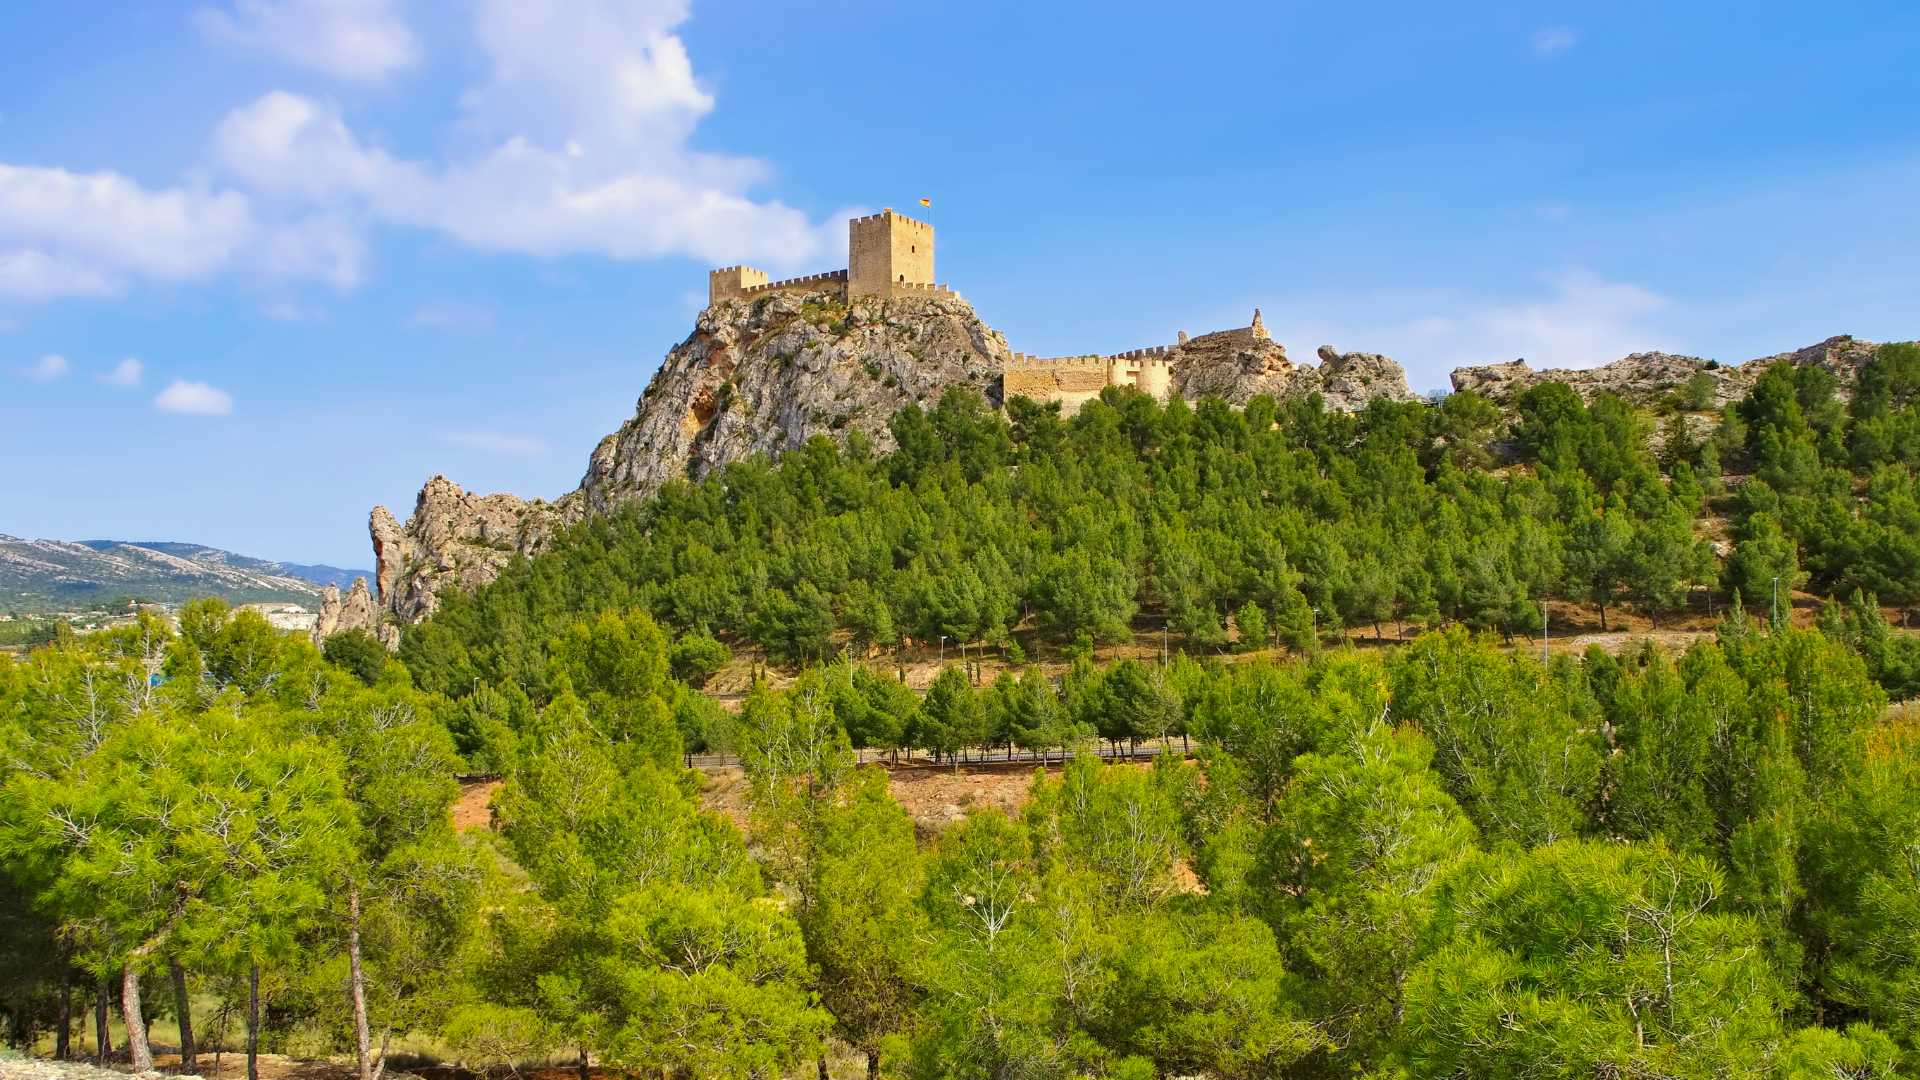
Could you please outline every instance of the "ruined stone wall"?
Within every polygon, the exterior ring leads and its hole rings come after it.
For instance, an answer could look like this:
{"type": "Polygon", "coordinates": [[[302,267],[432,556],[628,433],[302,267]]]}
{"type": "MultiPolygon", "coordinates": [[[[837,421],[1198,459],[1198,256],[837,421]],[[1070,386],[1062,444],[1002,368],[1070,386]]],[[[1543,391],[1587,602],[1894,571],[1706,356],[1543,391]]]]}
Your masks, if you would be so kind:
{"type": "Polygon", "coordinates": [[[1023,396],[1039,402],[1060,402],[1064,414],[1072,415],[1087,401],[1096,397],[1112,380],[1112,364],[1108,358],[1090,355],[1069,357],[1041,358],[1015,352],[1003,371],[1002,399],[1023,396]]]}
{"type": "Polygon", "coordinates": [[[850,296],[893,296],[896,285],[932,286],[934,282],[934,233],[932,225],[896,213],[889,208],[879,214],[849,220],[849,272],[848,289],[850,296]]]}

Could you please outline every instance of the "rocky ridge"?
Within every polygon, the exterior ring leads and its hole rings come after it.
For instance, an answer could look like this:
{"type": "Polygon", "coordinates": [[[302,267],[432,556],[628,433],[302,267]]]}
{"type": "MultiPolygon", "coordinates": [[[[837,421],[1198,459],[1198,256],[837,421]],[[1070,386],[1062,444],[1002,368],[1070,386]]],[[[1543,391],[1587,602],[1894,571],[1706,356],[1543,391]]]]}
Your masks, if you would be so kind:
{"type": "MultiPolygon", "coordinates": [[[[634,416],[597,445],[578,489],[554,501],[468,493],[442,475],[427,482],[404,526],[384,506],[373,509],[369,525],[378,565],[374,592],[359,583],[347,594],[326,597],[315,637],[358,626],[396,643],[399,626],[430,616],[446,588],[471,589],[490,581],[511,559],[539,552],[557,531],[585,517],[644,499],[675,478],[698,478],[756,453],[779,454],[821,434],[843,441],[856,432],[881,453],[893,448],[888,420],[908,403],[930,407],[949,386],[972,387],[998,405],[1002,373],[1011,355],[1005,339],[957,295],[855,300],[825,293],[781,293],[717,303],[702,311],[690,336],[670,351],[639,399],[634,416]]],[[[1283,398],[1318,392],[1332,409],[1356,411],[1375,398],[1416,401],[1399,364],[1379,354],[1319,348],[1317,366],[1295,365],[1267,335],[1257,316],[1253,327],[1184,339],[1173,350],[1173,393],[1191,399],[1215,395],[1239,405],[1262,393],[1283,398]]],[[[1644,352],[1596,369],[1533,371],[1521,362],[1455,370],[1452,384],[1507,404],[1527,387],[1550,379],[1568,382],[1585,396],[1608,389],[1638,403],[1649,404],[1704,370],[1713,376],[1715,403],[1740,398],[1768,362],[1820,363],[1847,383],[1875,346],[1839,336],[1806,349],[1731,368],[1696,358],[1644,352]]]]}
{"type": "Polygon", "coordinates": [[[1859,368],[1872,357],[1877,344],[1842,335],[1799,350],[1755,359],[1738,365],[1722,365],[1716,361],[1661,352],[1636,353],[1604,365],[1588,369],[1552,369],[1533,371],[1524,360],[1456,369],[1449,378],[1454,391],[1473,391],[1506,406],[1527,389],[1545,382],[1564,382],[1586,398],[1608,391],[1636,405],[1652,406],[1703,373],[1712,381],[1703,403],[1714,409],[1744,397],[1767,367],[1778,362],[1818,366],[1834,375],[1840,394],[1846,395],[1859,368]]]}
{"type": "Polygon", "coordinates": [[[1329,409],[1355,412],[1377,397],[1404,402],[1415,399],[1400,365],[1383,355],[1366,353],[1341,353],[1330,346],[1319,347],[1319,366],[1298,366],[1289,359],[1283,346],[1269,337],[1257,310],[1251,327],[1186,338],[1169,351],[1166,358],[1172,369],[1171,392],[1189,400],[1216,396],[1241,407],[1258,394],[1279,399],[1320,393],[1329,409]]]}
{"type": "Polygon", "coordinates": [[[821,434],[842,440],[857,432],[882,453],[894,447],[888,421],[909,403],[931,406],[948,387],[971,386],[998,404],[999,376],[1010,354],[1003,336],[980,320],[968,303],[952,293],[910,298],[848,300],[826,291],[814,294],[775,293],[752,300],[727,300],[703,310],[690,336],[670,351],[638,401],[634,417],[595,447],[579,489],[552,502],[468,493],[442,475],[428,480],[404,526],[384,507],[375,507],[369,525],[377,562],[377,603],[370,614],[351,594],[321,616],[327,632],[359,627],[392,639],[386,617],[408,625],[430,616],[445,588],[471,589],[492,579],[511,559],[539,551],[556,531],[586,516],[647,498],[673,478],[698,479],[716,469],[758,453],[779,454],[821,434]]]}

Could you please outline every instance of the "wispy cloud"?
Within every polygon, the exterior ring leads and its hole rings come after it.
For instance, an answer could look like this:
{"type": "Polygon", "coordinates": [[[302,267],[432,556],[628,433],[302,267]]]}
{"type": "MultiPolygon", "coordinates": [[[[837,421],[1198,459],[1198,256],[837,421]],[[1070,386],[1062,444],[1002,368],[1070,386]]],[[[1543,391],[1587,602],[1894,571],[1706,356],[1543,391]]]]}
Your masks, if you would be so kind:
{"type": "Polygon", "coordinates": [[[196,21],[208,38],[260,53],[338,78],[375,83],[416,64],[422,55],[419,43],[391,0],[236,0],[227,8],[205,8],[196,13],[196,21]]]}
{"type": "Polygon", "coordinates": [[[544,441],[529,435],[483,430],[469,430],[443,433],[440,440],[449,446],[514,456],[539,456],[548,452],[548,446],[544,441]]]}
{"type": "Polygon", "coordinates": [[[144,372],[144,366],[142,361],[134,357],[127,357],[118,362],[111,370],[95,377],[100,381],[108,385],[121,388],[132,388],[140,385],[144,372]]]}
{"type": "Polygon", "coordinates": [[[1451,369],[1524,359],[1533,367],[1590,367],[1616,360],[1636,350],[1684,348],[1662,319],[1672,306],[1668,298],[1642,284],[1608,279],[1586,270],[1574,269],[1544,276],[1545,288],[1528,294],[1493,296],[1434,291],[1309,298],[1269,315],[1268,324],[1293,355],[1311,355],[1315,344],[1332,343],[1340,349],[1382,352],[1401,362],[1416,390],[1444,386],[1451,369]]]}
{"type": "Polygon", "coordinates": [[[1529,42],[1531,50],[1535,56],[1544,59],[1556,57],[1567,52],[1577,44],[1580,38],[1579,32],[1572,28],[1563,26],[1554,26],[1539,29],[1532,34],[1529,42]]]}
{"type": "Polygon", "coordinates": [[[408,317],[407,324],[411,328],[473,331],[489,329],[494,325],[495,317],[492,310],[482,306],[454,301],[434,301],[421,306],[408,317]]]}
{"type": "Polygon", "coordinates": [[[230,393],[203,382],[184,380],[174,380],[155,398],[154,405],[159,411],[181,415],[224,416],[233,412],[234,399],[230,393]]]}
{"type": "Polygon", "coordinates": [[[56,354],[47,354],[38,361],[26,367],[20,369],[20,374],[35,381],[42,382],[51,382],[62,378],[70,372],[70,363],[64,356],[56,354]]]}

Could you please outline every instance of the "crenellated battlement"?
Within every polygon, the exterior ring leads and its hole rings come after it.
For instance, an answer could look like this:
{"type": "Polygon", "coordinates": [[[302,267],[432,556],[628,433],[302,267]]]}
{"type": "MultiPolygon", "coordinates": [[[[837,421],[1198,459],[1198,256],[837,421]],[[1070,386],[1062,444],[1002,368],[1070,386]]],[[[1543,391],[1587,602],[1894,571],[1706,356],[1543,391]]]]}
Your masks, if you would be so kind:
{"type": "Polygon", "coordinates": [[[849,275],[848,270],[837,270],[766,283],[744,289],[745,295],[752,296],[782,291],[821,291],[823,288],[844,293],[844,287],[849,275]]]}
{"type": "Polygon", "coordinates": [[[850,225],[857,225],[884,222],[891,222],[901,228],[920,229],[931,235],[933,227],[929,223],[894,211],[889,207],[879,213],[850,219],[850,225]]]}
{"type": "Polygon", "coordinates": [[[1039,370],[1058,370],[1068,368],[1076,368],[1092,370],[1104,370],[1107,366],[1107,359],[1092,354],[1056,357],[1038,357],[1028,354],[1014,352],[1007,367],[1033,368],[1039,370]]]}
{"type": "Polygon", "coordinates": [[[718,268],[709,272],[709,304],[785,291],[826,289],[838,291],[842,297],[919,297],[931,295],[957,296],[950,287],[936,283],[934,276],[934,232],[932,224],[887,209],[877,214],[849,219],[849,268],[771,282],[764,271],[743,265],[718,268]]]}

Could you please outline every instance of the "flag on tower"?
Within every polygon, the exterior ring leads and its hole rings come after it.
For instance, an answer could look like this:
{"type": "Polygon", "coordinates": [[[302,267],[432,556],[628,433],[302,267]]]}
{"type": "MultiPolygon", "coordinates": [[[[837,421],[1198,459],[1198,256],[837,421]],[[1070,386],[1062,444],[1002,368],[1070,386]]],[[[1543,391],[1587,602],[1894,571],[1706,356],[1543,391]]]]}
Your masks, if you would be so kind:
{"type": "Polygon", "coordinates": [[[930,198],[923,197],[919,201],[922,206],[930,208],[931,204],[930,198]]]}

